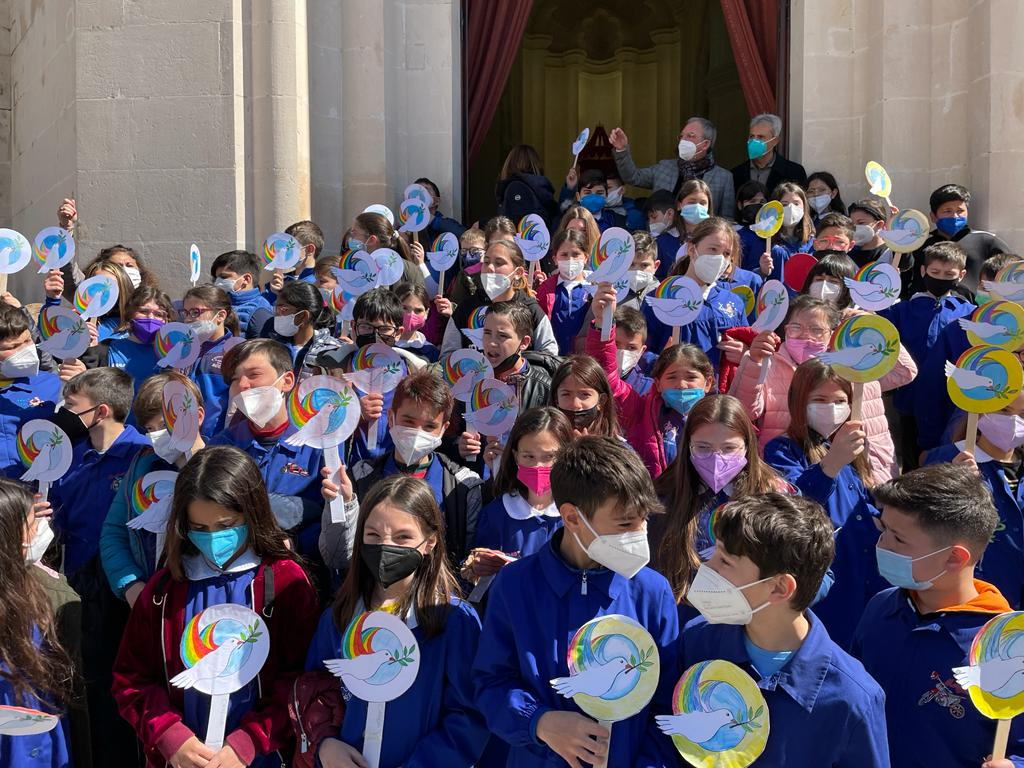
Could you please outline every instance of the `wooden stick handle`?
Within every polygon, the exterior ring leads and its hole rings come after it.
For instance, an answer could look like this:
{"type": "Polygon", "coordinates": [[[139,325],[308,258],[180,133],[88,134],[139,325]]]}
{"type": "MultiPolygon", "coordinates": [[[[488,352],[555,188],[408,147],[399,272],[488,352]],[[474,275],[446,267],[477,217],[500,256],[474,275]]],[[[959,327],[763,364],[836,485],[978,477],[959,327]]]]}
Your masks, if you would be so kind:
{"type": "Polygon", "coordinates": [[[997,723],[992,758],[994,760],[1005,759],[1011,719],[998,719],[997,723]]]}
{"type": "Polygon", "coordinates": [[[977,413],[969,413],[967,420],[965,442],[965,451],[973,455],[975,454],[976,447],[979,416],[977,413]]]}
{"type": "Polygon", "coordinates": [[[864,384],[860,382],[854,382],[852,388],[852,394],[851,413],[850,420],[855,421],[860,421],[862,417],[862,408],[864,384]]]}

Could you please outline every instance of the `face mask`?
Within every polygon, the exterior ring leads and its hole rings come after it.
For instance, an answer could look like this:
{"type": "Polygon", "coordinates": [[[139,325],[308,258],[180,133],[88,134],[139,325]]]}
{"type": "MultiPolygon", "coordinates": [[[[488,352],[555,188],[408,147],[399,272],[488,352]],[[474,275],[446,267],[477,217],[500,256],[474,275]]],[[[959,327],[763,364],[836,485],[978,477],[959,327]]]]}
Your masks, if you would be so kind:
{"type": "Polygon", "coordinates": [[[556,262],[559,275],[564,281],[571,282],[575,281],[583,274],[584,263],[582,259],[569,259],[556,262]]]}
{"type": "Polygon", "coordinates": [[[330,304],[333,292],[332,290],[324,287],[319,287],[319,289],[322,299],[326,305],[330,304]]]}
{"type": "Polygon", "coordinates": [[[827,209],[830,204],[832,199],[829,194],[823,194],[809,197],[808,202],[815,211],[820,214],[827,209]]]}
{"type": "Polygon", "coordinates": [[[826,438],[831,437],[847,420],[851,414],[850,406],[846,403],[833,404],[817,403],[810,403],[807,408],[807,418],[809,426],[822,436],[826,438]]]}
{"type": "Polygon", "coordinates": [[[695,156],[697,152],[697,147],[695,143],[685,139],[680,139],[678,145],[678,155],[681,160],[686,161],[692,160],[695,156]]]}
{"type": "Polygon", "coordinates": [[[598,535],[585,516],[577,509],[580,519],[584,525],[595,537],[588,546],[584,547],[578,536],[573,534],[580,547],[585,549],[588,558],[628,579],[636,575],[650,560],[646,523],[641,530],[612,535],[598,535]]]}
{"type": "Polygon", "coordinates": [[[39,371],[39,356],[34,344],[30,343],[14,352],[0,363],[0,376],[10,379],[35,376],[39,371]]]}
{"type": "Polygon", "coordinates": [[[869,242],[875,237],[876,233],[873,227],[865,224],[859,224],[855,226],[853,241],[857,246],[862,246],[869,242]]]}
{"type": "Polygon", "coordinates": [[[1024,445],[1024,419],[1015,415],[993,413],[981,415],[978,426],[987,439],[1003,451],[1011,451],[1024,445]]]}
{"type": "Polygon", "coordinates": [[[509,276],[496,273],[481,273],[480,277],[482,285],[486,294],[492,301],[509,290],[511,286],[511,280],[509,276]]]}
{"type": "Polygon", "coordinates": [[[462,258],[463,266],[466,267],[475,265],[481,261],[484,252],[482,250],[475,249],[471,250],[462,251],[462,258]]]}
{"type": "Polygon", "coordinates": [[[242,548],[248,540],[249,528],[246,524],[236,526],[218,531],[188,531],[188,538],[208,561],[219,569],[223,569],[242,548]]]}
{"type": "Polygon", "coordinates": [[[643,352],[639,350],[628,350],[618,349],[616,353],[617,362],[620,373],[620,376],[624,376],[636,366],[642,357],[643,352]]]}
{"type": "Polygon", "coordinates": [[[834,302],[840,294],[841,289],[838,285],[826,280],[814,282],[808,287],[808,294],[813,298],[823,301],[830,302],[834,302]]]}
{"type": "Polygon", "coordinates": [[[804,213],[802,206],[796,203],[792,203],[784,206],[783,211],[783,226],[793,226],[798,223],[803,219],[804,213]]]}
{"type": "Polygon", "coordinates": [[[705,391],[701,388],[674,388],[672,389],[666,389],[661,392],[662,399],[670,408],[685,417],[695,404],[705,396],[705,391]]]}
{"type": "Polygon", "coordinates": [[[726,269],[727,261],[726,256],[719,254],[707,254],[703,255],[698,255],[694,263],[694,273],[703,283],[708,284],[715,283],[717,280],[726,269]]]}
{"type": "Polygon", "coordinates": [[[633,270],[628,273],[630,282],[630,290],[637,294],[642,293],[650,287],[658,282],[656,276],[652,273],[642,270],[633,270]]]}
{"type": "Polygon", "coordinates": [[[42,558],[55,537],[52,529],[47,519],[42,519],[37,522],[36,532],[32,540],[29,544],[26,550],[25,559],[27,563],[32,564],[38,563],[42,558]]]}
{"type": "Polygon", "coordinates": [[[580,204],[591,213],[596,214],[602,211],[606,204],[606,199],[604,195],[596,194],[592,194],[583,195],[580,199],[580,204]]]}
{"type": "Polygon", "coordinates": [[[741,223],[748,225],[752,224],[756,221],[757,215],[764,203],[752,203],[743,207],[740,212],[740,219],[741,223]]]}
{"type": "Polygon", "coordinates": [[[231,294],[235,292],[235,285],[236,281],[226,277],[224,278],[217,278],[212,284],[226,293],[231,294]]]}
{"type": "Polygon", "coordinates": [[[170,432],[166,429],[151,431],[146,435],[151,443],[154,451],[159,458],[170,464],[174,463],[182,456],[182,452],[172,446],[170,432]]]}
{"type": "Polygon", "coordinates": [[[62,405],[49,419],[67,434],[72,445],[84,441],[89,435],[89,429],[83,421],[82,417],[100,407],[97,406],[79,414],[72,411],[62,405]]]}
{"type": "Polygon", "coordinates": [[[793,361],[798,365],[825,352],[827,348],[826,344],[818,341],[801,339],[786,339],[784,342],[785,349],[793,361]]]}
{"type": "Polygon", "coordinates": [[[141,343],[146,344],[150,343],[160,328],[164,325],[165,321],[158,318],[136,318],[131,321],[132,333],[141,343]]]}
{"type": "Polygon", "coordinates": [[[208,339],[218,328],[217,323],[211,320],[197,320],[188,325],[197,338],[202,341],[208,339]]]}
{"type": "Polygon", "coordinates": [[[406,332],[415,332],[420,330],[425,324],[427,316],[415,314],[410,312],[403,312],[403,327],[406,332]]]}
{"type": "Polygon", "coordinates": [[[122,268],[129,280],[133,288],[138,288],[142,282],[140,271],[134,267],[122,267],[122,268]]]}
{"type": "Polygon", "coordinates": [[[926,290],[931,294],[937,298],[941,297],[955,289],[959,283],[959,279],[946,279],[936,278],[930,275],[925,274],[923,281],[926,290]]]}
{"type": "Polygon", "coordinates": [[[746,625],[750,623],[754,614],[768,606],[768,601],[755,609],[751,607],[742,590],[768,581],[771,577],[763,579],[738,587],[706,564],[701,564],[694,579],[686,593],[686,598],[702,615],[711,624],[746,625]]]}
{"type": "Polygon", "coordinates": [[[385,589],[415,573],[424,561],[424,556],[417,548],[395,545],[363,543],[361,547],[361,559],[376,581],[385,589]]]}
{"type": "Polygon", "coordinates": [[[598,404],[589,408],[575,411],[559,408],[569,419],[575,429],[586,429],[590,427],[596,419],[598,412],[598,404]]]}
{"type": "Polygon", "coordinates": [[[953,237],[961,230],[967,226],[968,220],[966,216],[956,216],[954,217],[945,217],[937,219],[936,224],[937,229],[948,237],[953,237]]]}
{"type": "Polygon", "coordinates": [[[238,393],[232,400],[238,410],[258,428],[262,428],[279,412],[284,400],[284,395],[276,386],[276,382],[272,385],[256,387],[238,393]]]}
{"type": "Polygon", "coordinates": [[[349,237],[346,243],[347,248],[351,251],[365,251],[366,247],[365,242],[357,238],[353,237],[349,237]]]}
{"type": "Polygon", "coordinates": [[[765,155],[768,150],[767,143],[759,139],[752,138],[748,139],[747,146],[748,158],[751,160],[755,160],[765,155]]]}
{"type": "Polygon", "coordinates": [[[708,207],[700,204],[686,204],[680,210],[680,214],[687,224],[694,225],[709,217],[708,211],[708,207]]]}
{"type": "Polygon", "coordinates": [[[533,466],[535,467],[527,467],[519,465],[517,471],[517,479],[523,483],[531,492],[538,496],[543,496],[549,493],[551,488],[550,479],[551,467],[533,466]]]}
{"type": "Polygon", "coordinates": [[[879,574],[892,585],[904,589],[922,591],[932,587],[934,580],[942,576],[947,571],[943,570],[929,581],[916,581],[913,576],[913,563],[952,548],[948,546],[929,554],[916,558],[899,554],[876,545],[876,560],[879,574]]]}
{"type": "Polygon", "coordinates": [[[294,337],[298,331],[300,326],[298,322],[294,319],[298,313],[294,313],[290,315],[275,315],[273,319],[273,326],[274,330],[278,335],[290,338],[294,337]]]}
{"type": "Polygon", "coordinates": [[[370,333],[366,334],[356,334],[355,341],[356,346],[361,347],[367,346],[378,341],[378,336],[374,333],[370,333]]]}
{"type": "Polygon", "coordinates": [[[620,206],[623,200],[623,187],[619,187],[610,191],[609,192],[606,199],[606,206],[614,208],[620,206]]]}
{"type": "Polygon", "coordinates": [[[400,426],[392,426],[390,432],[398,456],[405,464],[412,465],[417,464],[439,446],[442,442],[441,437],[416,428],[400,426]]]}
{"type": "Polygon", "coordinates": [[[747,466],[747,459],[745,454],[724,454],[720,452],[713,452],[708,456],[697,456],[691,453],[690,459],[699,476],[715,493],[719,492],[737,476],[747,466]]]}
{"type": "Polygon", "coordinates": [[[981,292],[975,292],[975,302],[979,307],[992,301],[991,295],[981,292]]]}
{"type": "Polygon", "coordinates": [[[650,222],[648,226],[650,234],[656,238],[666,231],[668,224],[665,222],[656,221],[654,222],[650,222]]]}

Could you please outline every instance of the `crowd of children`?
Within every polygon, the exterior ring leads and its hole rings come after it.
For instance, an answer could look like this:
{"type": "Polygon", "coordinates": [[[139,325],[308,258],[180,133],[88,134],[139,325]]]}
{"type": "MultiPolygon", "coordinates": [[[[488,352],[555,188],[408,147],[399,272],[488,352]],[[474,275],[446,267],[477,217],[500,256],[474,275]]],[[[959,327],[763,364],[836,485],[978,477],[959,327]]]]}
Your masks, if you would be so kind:
{"type": "MultiPolygon", "coordinates": [[[[336,310],[338,254],[311,220],[287,227],[304,252],[295,269],[265,278],[255,254],[235,249],[213,259],[208,282],[169,296],[133,248],[112,245],[83,268],[43,274],[44,307],[66,304],[73,276],[104,274],[118,282],[121,300],[90,325],[92,344],[80,358],[57,363],[39,350],[38,310],[5,293],[0,321],[0,714],[18,706],[59,716],[55,729],[0,737],[0,766],[228,768],[281,765],[366,768],[368,741],[381,741],[378,767],[682,766],[683,760],[654,718],[673,712],[672,691],[685,669],[716,658],[734,663],[755,679],[767,702],[771,732],[758,766],[1024,766],[1024,726],[1011,725],[1007,758],[991,759],[997,724],[979,715],[954,677],[982,624],[1024,601],[1024,395],[978,421],[977,447],[965,445],[964,416],[948,398],[944,368],[970,345],[958,321],[985,301],[981,282],[1016,260],[995,236],[967,228],[971,194],[958,184],[942,185],[929,200],[935,232],[904,266],[903,299],[882,313],[900,332],[898,363],[885,378],[865,384],[855,419],[853,385],[819,359],[841,321],[860,312],[843,280],[871,261],[892,258],[878,234],[895,211],[870,198],[844,206],[831,173],[813,173],[805,184],[745,182],[726,207],[698,177],[636,201],[625,197],[622,179],[597,169],[571,170],[559,197],[541,184],[537,154],[520,147],[510,156],[501,186],[544,191],[543,214],[555,225],[547,258],[532,272],[515,238],[517,223],[501,215],[468,229],[431,207],[431,234],[456,234],[460,260],[441,283],[417,240],[397,232],[382,205],[354,217],[340,250],[394,249],[403,260],[401,281],[360,294],[343,320],[336,310]],[[645,628],[657,645],[661,675],[653,700],[638,713],[611,726],[586,715],[549,682],[567,675],[569,643],[581,625],[613,613],[645,628]],[[220,603],[247,606],[264,620],[270,648],[258,675],[227,697],[224,739],[208,744],[209,695],[179,686],[191,619],[220,603]],[[288,395],[311,375],[350,375],[360,348],[375,342],[391,347],[404,373],[391,392],[359,394],[359,424],[338,455],[294,442],[288,395]],[[368,609],[391,612],[410,629],[420,652],[415,682],[383,711],[357,697],[329,671],[351,642],[352,620],[368,609]],[[472,346],[518,397],[519,417],[501,441],[476,433],[442,375],[448,357],[472,346]],[[74,448],[71,469],[42,496],[22,482],[17,429],[40,417],[63,428],[74,448]],[[755,332],[743,296],[784,275],[788,261],[803,252],[817,259],[778,329],[755,332]],[[587,282],[586,260],[602,231],[629,226],[637,245],[626,292],[587,282]],[[693,278],[705,299],[697,318],[674,334],[644,300],[670,274],[693,278]],[[163,370],[152,339],[172,319],[188,323],[202,340],[199,358],[186,369],[163,370]],[[172,442],[161,395],[171,382],[199,403],[199,434],[189,451],[172,442]],[[137,497],[143,477],[159,470],[175,478],[165,530],[143,527],[137,497]],[[767,250],[749,226],[766,199],[783,204],[783,225],[767,250]]],[[[59,221],[72,229],[78,211],[65,200],[59,221]]]]}

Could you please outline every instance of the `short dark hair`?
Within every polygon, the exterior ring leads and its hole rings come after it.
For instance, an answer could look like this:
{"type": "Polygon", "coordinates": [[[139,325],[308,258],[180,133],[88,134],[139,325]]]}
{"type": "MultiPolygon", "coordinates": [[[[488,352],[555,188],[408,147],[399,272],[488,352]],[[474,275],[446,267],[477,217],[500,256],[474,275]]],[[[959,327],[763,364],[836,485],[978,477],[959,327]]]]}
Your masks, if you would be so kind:
{"type": "Polygon", "coordinates": [[[383,319],[396,327],[401,327],[403,322],[404,309],[397,295],[389,289],[384,287],[379,287],[366,292],[357,298],[353,311],[353,323],[364,321],[370,322],[383,319]]]}
{"type": "Polygon", "coordinates": [[[420,371],[409,375],[400,380],[393,392],[391,410],[396,411],[406,399],[411,399],[423,410],[428,410],[441,413],[446,421],[450,418],[453,409],[454,401],[450,388],[440,379],[427,371],[420,371]]]}
{"type": "Polygon", "coordinates": [[[676,202],[674,197],[670,191],[666,190],[655,190],[647,199],[645,206],[645,212],[672,210],[674,211],[676,207],[676,202]]]}
{"type": "Polygon", "coordinates": [[[642,338],[646,341],[648,332],[648,328],[645,317],[641,311],[629,306],[619,306],[614,313],[614,319],[615,327],[623,330],[631,335],[641,334],[642,338]]]}
{"type": "Polygon", "coordinates": [[[222,376],[225,382],[231,382],[235,368],[253,356],[262,353],[279,376],[293,369],[293,364],[290,352],[284,345],[272,339],[264,338],[258,338],[245,341],[234,347],[225,354],[222,363],[222,376]]]}
{"type": "Polygon", "coordinates": [[[881,202],[875,199],[868,198],[856,201],[850,204],[849,209],[849,215],[856,211],[861,211],[871,216],[879,221],[885,221],[888,216],[888,212],[883,206],[881,202]]]}
{"type": "Polygon", "coordinates": [[[600,506],[611,499],[631,512],[635,512],[644,518],[661,511],[661,505],[656,495],[650,474],[637,454],[617,438],[602,436],[583,436],[561,451],[552,469],[550,479],[555,505],[574,504],[588,519],[592,518],[600,506]]]}
{"type": "MultiPolygon", "coordinates": [[[[806,294],[815,277],[820,275],[838,278],[841,282],[845,277],[853,278],[858,270],[856,263],[846,253],[828,252],[821,256],[808,272],[801,293],[806,294]]],[[[843,281],[841,283],[840,292],[836,304],[841,309],[848,307],[852,302],[849,290],[843,281]]]]}
{"type": "Polygon", "coordinates": [[[932,214],[936,213],[939,207],[948,202],[959,201],[969,206],[971,199],[971,192],[965,187],[958,184],[947,184],[940,187],[931,193],[929,200],[929,204],[932,214]]]}
{"type": "Polygon", "coordinates": [[[31,325],[29,317],[24,310],[20,308],[16,308],[3,303],[0,307],[0,340],[6,340],[13,339],[31,330],[31,325]]]}
{"type": "Polygon", "coordinates": [[[847,238],[852,240],[855,230],[855,226],[849,217],[843,214],[835,212],[831,212],[826,214],[820,219],[816,229],[818,233],[827,228],[839,228],[847,238]]]}
{"type": "Polygon", "coordinates": [[[210,265],[210,274],[215,280],[218,272],[224,268],[240,277],[248,274],[253,276],[255,284],[259,282],[258,278],[261,266],[255,254],[244,250],[233,250],[218,255],[210,265]]]}
{"type": "Polygon", "coordinates": [[[915,519],[919,525],[939,542],[951,544],[964,541],[969,544],[975,560],[980,558],[1000,522],[989,489],[974,469],[941,462],[908,472],[895,479],[876,486],[871,490],[877,507],[891,507],[915,519]]]}
{"type": "Polygon", "coordinates": [[[521,337],[529,336],[532,338],[534,334],[534,324],[533,315],[528,306],[521,301],[515,299],[511,300],[493,303],[487,309],[485,320],[494,317],[506,317],[512,325],[516,333],[521,337]]]}
{"type": "Polygon", "coordinates": [[[285,229],[285,233],[293,237],[304,247],[311,244],[315,246],[314,259],[319,258],[323,249],[325,243],[325,239],[323,231],[317,224],[310,220],[303,220],[292,224],[285,229]]]}
{"type": "Polygon", "coordinates": [[[758,567],[760,579],[785,574],[793,576],[797,585],[790,604],[793,609],[801,612],[810,606],[834,557],[834,530],[829,516],[818,503],[806,497],[775,492],[748,496],[719,508],[714,528],[715,538],[729,554],[750,559],[758,567]]]}
{"type": "MultiPolygon", "coordinates": [[[[429,312],[432,306],[430,296],[425,287],[421,283],[401,282],[393,286],[392,290],[401,303],[410,296],[417,298],[429,312]]],[[[403,318],[404,316],[404,306],[403,308],[403,318]]]]}
{"type": "Polygon", "coordinates": [[[1002,269],[1008,265],[1022,260],[1021,256],[1015,254],[1005,253],[1000,253],[989,257],[983,263],[980,272],[981,277],[987,279],[992,279],[1002,269]]]}
{"type": "Polygon", "coordinates": [[[317,286],[313,283],[302,280],[288,280],[277,294],[276,305],[286,304],[292,307],[297,311],[305,311],[309,313],[310,324],[314,329],[333,328],[335,320],[332,310],[326,306],[324,299],[317,286]]]}
{"type": "Polygon", "coordinates": [[[414,183],[427,187],[430,191],[435,203],[440,196],[440,190],[436,183],[426,177],[417,178],[414,183]]]}
{"type": "Polygon", "coordinates": [[[607,185],[607,178],[605,172],[598,168],[591,168],[580,174],[578,189],[581,190],[585,187],[599,184],[605,186],[607,185]]]}
{"type": "Polygon", "coordinates": [[[953,265],[958,269],[966,269],[967,255],[963,248],[957,243],[950,241],[940,241],[925,248],[923,252],[923,262],[925,266],[935,262],[949,263],[953,265]]]}
{"type": "Polygon", "coordinates": [[[64,395],[82,395],[96,405],[104,404],[109,405],[114,421],[124,423],[131,409],[134,396],[134,385],[132,377],[124,370],[110,367],[101,367],[85,371],[75,376],[64,385],[64,395]]]}

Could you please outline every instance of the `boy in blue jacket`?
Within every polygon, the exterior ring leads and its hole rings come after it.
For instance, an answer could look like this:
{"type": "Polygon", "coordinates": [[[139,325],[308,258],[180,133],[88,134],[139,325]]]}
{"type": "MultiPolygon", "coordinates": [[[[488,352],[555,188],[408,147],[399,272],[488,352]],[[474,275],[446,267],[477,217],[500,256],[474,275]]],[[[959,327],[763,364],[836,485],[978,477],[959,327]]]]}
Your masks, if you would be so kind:
{"type": "Polygon", "coordinates": [[[258,337],[263,327],[273,317],[273,309],[270,304],[260,293],[258,277],[260,270],[260,263],[255,255],[242,249],[221,253],[212,263],[210,269],[213,284],[227,293],[239,321],[240,333],[244,338],[250,339],[258,337]]]}
{"type": "Polygon", "coordinates": [[[686,625],[680,641],[682,663],[678,672],[704,660],[721,659],[737,664],[757,680],[771,715],[770,736],[759,764],[791,768],[850,767],[889,767],[883,693],[861,664],[837,647],[818,618],[809,609],[834,555],[833,525],[818,503],[799,496],[771,493],[745,498],[719,508],[714,530],[717,541],[713,556],[700,567],[685,597],[703,614],[686,625]]]}
{"type": "Polygon", "coordinates": [[[576,203],[587,209],[594,217],[602,233],[612,227],[625,227],[625,216],[620,215],[607,206],[608,186],[604,171],[596,168],[588,169],[579,175],[574,167],[569,172],[560,193],[560,204],[563,212],[576,203]]]}
{"type": "Polygon", "coordinates": [[[299,244],[303,251],[304,257],[288,274],[279,271],[275,273],[264,289],[262,296],[271,305],[276,304],[277,295],[285,282],[296,280],[317,284],[315,268],[324,246],[325,240],[322,230],[314,221],[304,220],[289,225],[283,232],[293,237],[299,244]]]}
{"type": "Polygon", "coordinates": [[[647,352],[647,322],[642,312],[631,307],[619,306],[614,313],[616,352],[620,378],[639,395],[645,395],[652,387],[652,380],[647,374],[658,356],[647,352]]]}
{"type": "Polygon", "coordinates": [[[986,761],[995,739],[996,722],[981,715],[955,680],[952,669],[968,665],[969,648],[979,629],[993,617],[1011,609],[996,587],[975,578],[974,570],[997,526],[998,519],[989,492],[972,468],[943,464],[917,469],[872,490],[881,510],[881,534],[877,548],[879,572],[895,586],[876,595],[868,605],[853,639],[852,650],[885,692],[890,757],[894,766],[979,766],[1007,768],[1024,763],[1024,724],[1015,718],[1011,726],[1008,752],[1012,760],[986,761]]]}
{"type": "Polygon", "coordinates": [[[677,219],[676,201],[673,194],[667,190],[656,190],[648,198],[645,204],[648,222],[648,229],[657,246],[657,265],[655,274],[659,282],[664,280],[669,274],[677,259],[681,245],[677,219]]]}
{"type": "MultiPolygon", "coordinates": [[[[648,561],[646,517],[659,506],[649,473],[635,453],[615,438],[590,436],[581,438],[562,452],[551,471],[552,494],[565,526],[539,552],[503,567],[495,580],[474,666],[477,704],[492,732],[510,745],[507,767],[595,764],[607,756],[609,731],[581,712],[573,701],[558,694],[549,681],[569,674],[566,658],[568,644],[581,625],[604,614],[628,615],[648,630],[657,644],[663,669],[674,669],[674,646],[678,634],[677,609],[666,579],[645,566],[648,561]]],[[[642,712],[613,726],[607,763],[610,767],[677,765],[672,744],[654,728],[649,706],[642,712]]]]}

